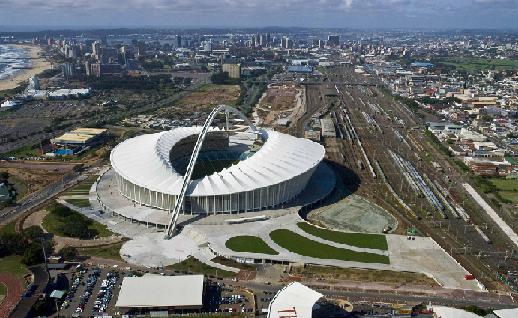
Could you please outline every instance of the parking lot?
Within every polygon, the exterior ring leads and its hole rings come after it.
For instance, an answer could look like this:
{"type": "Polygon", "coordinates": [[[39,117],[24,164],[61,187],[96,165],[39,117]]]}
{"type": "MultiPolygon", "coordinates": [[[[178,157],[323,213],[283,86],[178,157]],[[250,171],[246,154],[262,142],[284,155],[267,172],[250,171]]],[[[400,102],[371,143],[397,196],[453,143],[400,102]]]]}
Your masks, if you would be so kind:
{"type": "MultiPolygon", "coordinates": [[[[133,271],[129,268],[118,268],[108,267],[104,268],[80,265],[61,275],[68,279],[68,287],[67,292],[63,298],[58,304],[61,316],[72,317],[86,317],[108,315],[121,315],[125,313],[115,306],[123,278],[133,276],[140,276],[148,272],[133,271]]],[[[228,286],[221,282],[206,280],[204,292],[204,302],[203,312],[254,313],[255,307],[254,295],[245,289],[228,286]]],[[[167,275],[185,275],[182,273],[169,271],[161,272],[157,270],[149,272],[150,274],[167,275]]]]}
{"type": "Polygon", "coordinates": [[[119,291],[123,276],[121,272],[115,269],[103,269],[95,267],[78,267],[70,276],[68,275],[70,287],[63,301],[60,305],[60,314],[67,316],[84,317],[99,314],[114,314],[118,311],[115,308],[116,296],[119,291]]]}

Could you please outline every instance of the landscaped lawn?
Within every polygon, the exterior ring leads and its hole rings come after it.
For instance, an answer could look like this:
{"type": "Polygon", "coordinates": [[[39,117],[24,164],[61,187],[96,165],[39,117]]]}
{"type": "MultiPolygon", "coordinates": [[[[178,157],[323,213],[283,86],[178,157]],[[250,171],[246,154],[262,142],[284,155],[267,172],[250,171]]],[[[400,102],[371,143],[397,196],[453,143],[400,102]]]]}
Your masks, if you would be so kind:
{"type": "Polygon", "coordinates": [[[120,250],[124,242],[113,244],[114,245],[95,247],[78,249],[80,255],[95,257],[106,259],[111,259],[119,261],[124,261],[120,255],[120,250]]]}
{"type": "Polygon", "coordinates": [[[351,261],[365,263],[374,263],[389,264],[390,262],[388,256],[381,255],[370,253],[352,251],[347,249],[339,248],[329,245],[320,243],[309,239],[289,230],[283,229],[271,231],[270,236],[273,241],[280,246],[294,253],[305,256],[322,259],[333,259],[345,261],[351,261]]]}
{"type": "Polygon", "coordinates": [[[91,207],[91,205],[89,199],[65,199],[66,202],[80,208],[85,207],[91,207]]]}
{"type": "Polygon", "coordinates": [[[93,183],[97,180],[98,176],[96,175],[90,175],[92,176],[88,176],[88,178],[82,181],[65,192],[63,194],[64,196],[69,195],[88,195],[91,187],[93,183]]]}
{"type": "Polygon", "coordinates": [[[387,241],[385,236],[380,234],[352,233],[343,232],[319,228],[308,223],[304,222],[298,222],[298,227],[307,233],[323,239],[331,241],[342,244],[345,244],[358,247],[375,249],[386,250],[388,249],[387,241]]]}
{"type": "MultiPolygon", "coordinates": [[[[78,212],[72,210],[60,205],[60,209],[65,209],[66,211],[60,213],[66,213],[66,215],[60,214],[55,212],[51,209],[48,214],[44,218],[42,224],[43,228],[48,232],[59,236],[72,237],[81,237],[83,236],[78,236],[70,235],[64,232],[66,230],[70,231],[72,226],[80,221],[81,224],[87,225],[87,228],[93,231],[95,235],[93,236],[104,237],[108,237],[114,234],[104,225],[96,221],[90,219],[78,212]]],[[[82,237],[84,238],[90,238],[90,237],[82,237]]]]}
{"type": "Polygon", "coordinates": [[[254,236],[237,236],[229,239],[225,242],[226,247],[233,251],[238,252],[260,253],[265,254],[274,255],[278,255],[278,252],[273,249],[264,242],[261,238],[254,236]]]}
{"type": "Polygon", "coordinates": [[[235,275],[233,272],[223,270],[212,267],[206,264],[201,262],[193,257],[189,257],[189,258],[179,263],[167,266],[166,269],[172,270],[190,273],[196,273],[203,274],[211,276],[224,277],[231,277],[235,275]]]}
{"type": "Polygon", "coordinates": [[[23,279],[25,275],[29,273],[29,272],[26,266],[21,262],[22,258],[21,256],[15,255],[10,255],[12,256],[8,256],[1,258],[0,259],[0,272],[6,272],[12,274],[18,278],[23,279]]]}
{"type": "Polygon", "coordinates": [[[15,221],[13,221],[11,222],[6,224],[0,229],[0,233],[8,234],[12,234],[16,233],[15,225],[16,225],[15,221]]]}

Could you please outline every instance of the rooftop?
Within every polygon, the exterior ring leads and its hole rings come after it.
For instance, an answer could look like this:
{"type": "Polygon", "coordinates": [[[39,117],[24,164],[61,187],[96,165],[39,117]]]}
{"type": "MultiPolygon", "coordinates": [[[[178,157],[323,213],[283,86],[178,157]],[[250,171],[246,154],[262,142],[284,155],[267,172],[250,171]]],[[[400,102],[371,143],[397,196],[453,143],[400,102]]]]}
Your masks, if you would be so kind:
{"type": "Polygon", "coordinates": [[[202,302],[204,278],[203,275],[169,276],[148,275],[141,277],[125,277],[117,300],[116,307],[131,308],[164,307],[187,307],[202,306],[202,302]]]}

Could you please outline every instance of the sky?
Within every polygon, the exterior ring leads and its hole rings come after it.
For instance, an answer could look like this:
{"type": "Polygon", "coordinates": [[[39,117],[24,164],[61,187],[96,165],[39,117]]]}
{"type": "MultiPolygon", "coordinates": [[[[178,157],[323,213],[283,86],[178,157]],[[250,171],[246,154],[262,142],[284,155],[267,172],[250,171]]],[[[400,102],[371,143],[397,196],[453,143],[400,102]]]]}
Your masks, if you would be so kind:
{"type": "Polygon", "coordinates": [[[20,26],[33,26],[38,28],[53,27],[251,27],[284,26],[354,28],[381,28],[438,29],[463,28],[478,29],[493,28],[518,29],[518,0],[0,0],[0,25],[9,27],[20,26]]]}

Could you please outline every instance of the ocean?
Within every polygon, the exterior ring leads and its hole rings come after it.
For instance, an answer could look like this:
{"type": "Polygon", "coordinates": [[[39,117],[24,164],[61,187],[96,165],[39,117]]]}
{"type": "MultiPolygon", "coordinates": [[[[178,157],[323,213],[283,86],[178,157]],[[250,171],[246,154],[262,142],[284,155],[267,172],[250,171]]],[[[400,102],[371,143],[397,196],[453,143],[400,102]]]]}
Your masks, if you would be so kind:
{"type": "Polygon", "coordinates": [[[32,62],[31,61],[29,52],[24,48],[18,46],[12,45],[6,45],[0,44],[0,80],[6,79],[19,72],[24,68],[30,67],[32,62]]]}

